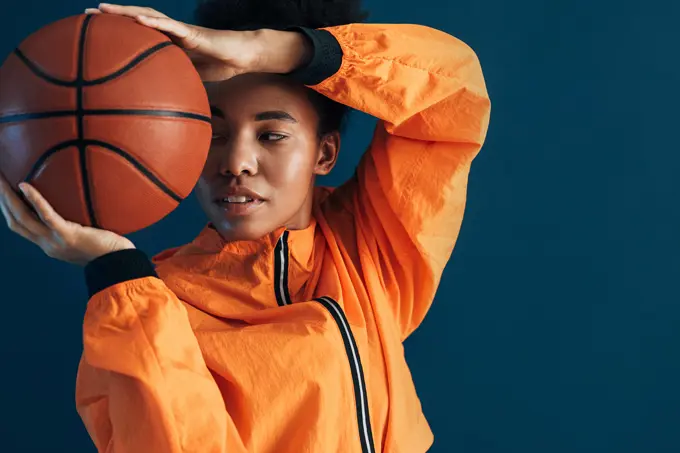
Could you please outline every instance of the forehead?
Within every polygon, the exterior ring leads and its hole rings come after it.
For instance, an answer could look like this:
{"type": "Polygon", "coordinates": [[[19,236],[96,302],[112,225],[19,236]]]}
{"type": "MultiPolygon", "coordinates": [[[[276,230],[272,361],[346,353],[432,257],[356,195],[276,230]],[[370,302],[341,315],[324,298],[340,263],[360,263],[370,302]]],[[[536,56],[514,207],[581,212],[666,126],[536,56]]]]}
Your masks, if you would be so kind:
{"type": "Polygon", "coordinates": [[[281,76],[270,74],[244,74],[225,81],[205,84],[210,104],[217,107],[224,112],[227,119],[235,120],[246,117],[251,117],[257,113],[269,111],[286,111],[301,121],[312,121],[316,119],[316,114],[310,101],[304,86],[281,76]]]}

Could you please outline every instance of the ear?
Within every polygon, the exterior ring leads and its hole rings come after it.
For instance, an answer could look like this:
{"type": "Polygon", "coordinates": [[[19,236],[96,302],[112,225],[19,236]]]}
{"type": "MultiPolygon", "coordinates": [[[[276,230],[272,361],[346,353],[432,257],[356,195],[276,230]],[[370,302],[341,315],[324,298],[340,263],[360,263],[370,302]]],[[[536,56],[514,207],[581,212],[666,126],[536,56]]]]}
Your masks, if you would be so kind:
{"type": "Polygon", "coordinates": [[[324,176],[329,174],[336,164],[339,152],[341,139],[339,131],[334,131],[323,136],[320,141],[316,165],[314,168],[314,174],[320,176],[324,176]]]}

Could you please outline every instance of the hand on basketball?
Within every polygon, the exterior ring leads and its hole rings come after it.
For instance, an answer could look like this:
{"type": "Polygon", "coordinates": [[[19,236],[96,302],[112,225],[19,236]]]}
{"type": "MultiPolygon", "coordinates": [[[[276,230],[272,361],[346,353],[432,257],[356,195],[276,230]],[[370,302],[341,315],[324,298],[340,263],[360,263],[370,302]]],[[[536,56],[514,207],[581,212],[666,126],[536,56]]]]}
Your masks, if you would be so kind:
{"type": "Polygon", "coordinates": [[[114,5],[102,3],[96,8],[89,8],[84,11],[88,14],[118,14],[136,19],[139,23],[165,33],[179,46],[184,49],[191,59],[203,81],[210,82],[222,81],[243,73],[251,72],[288,73],[302,65],[309,57],[311,51],[310,45],[302,35],[296,32],[285,32],[270,30],[246,31],[215,30],[188,24],[174,20],[162,13],[146,7],[114,5]]]}
{"type": "Polygon", "coordinates": [[[97,258],[111,252],[126,249],[135,248],[134,244],[129,240],[112,232],[83,226],[63,219],[49,204],[35,188],[28,184],[21,184],[20,187],[26,199],[34,209],[35,214],[27,205],[14,191],[4,177],[0,174],[0,208],[10,230],[39,246],[48,256],[63,261],[80,265],[84,265],[97,258]]]}

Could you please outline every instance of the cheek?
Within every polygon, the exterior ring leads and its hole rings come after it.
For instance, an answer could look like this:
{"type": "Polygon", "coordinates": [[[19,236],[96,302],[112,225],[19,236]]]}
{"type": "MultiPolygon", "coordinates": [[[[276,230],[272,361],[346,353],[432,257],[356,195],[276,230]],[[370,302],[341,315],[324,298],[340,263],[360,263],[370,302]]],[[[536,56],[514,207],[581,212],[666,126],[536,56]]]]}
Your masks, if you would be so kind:
{"type": "Polygon", "coordinates": [[[219,175],[220,163],[219,154],[214,152],[211,150],[195,187],[194,192],[202,206],[206,207],[212,203],[210,188],[212,184],[219,175]]]}
{"type": "Polygon", "coordinates": [[[201,178],[208,179],[212,178],[219,173],[221,162],[221,156],[220,151],[212,147],[211,148],[208,154],[206,162],[204,166],[201,174],[201,178]]]}
{"type": "Polygon", "coordinates": [[[300,192],[305,192],[311,181],[315,162],[312,152],[302,149],[297,149],[287,153],[281,153],[273,157],[268,164],[267,174],[269,182],[279,190],[285,190],[290,194],[291,191],[300,192]]]}
{"type": "Polygon", "coordinates": [[[194,192],[198,200],[200,205],[205,208],[210,204],[210,194],[208,188],[208,184],[205,179],[203,174],[199,179],[195,187],[194,192]]]}

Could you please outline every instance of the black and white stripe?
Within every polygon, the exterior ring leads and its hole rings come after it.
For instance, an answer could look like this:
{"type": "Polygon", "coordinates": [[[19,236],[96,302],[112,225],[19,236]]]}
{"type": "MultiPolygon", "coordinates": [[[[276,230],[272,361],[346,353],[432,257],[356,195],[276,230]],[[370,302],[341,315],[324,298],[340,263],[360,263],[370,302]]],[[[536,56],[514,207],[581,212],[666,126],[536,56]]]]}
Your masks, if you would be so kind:
{"type": "Polygon", "coordinates": [[[289,249],[288,248],[288,238],[289,232],[285,231],[279,240],[275,248],[274,254],[275,290],[276,299],[279,306],[290,305],[292,302],[289,292],[288,285],[289,249]]]}
{"type": "MultiPolygon", "coordinates": [[[[365,378],[357,345],[348,321],[340,305],[330,297],[322,297],[315,300],[328,310],[338,326],[344,344],[350,367],[354,389],[359,435],[362,453],[376,453],[373,439],[365,378]]],[[[283,306],[292,304],[288,286],[289,251],[288,244],[288,231],[285,231],[279,239],[274,251],[274,272],[275,294],[278,305],[283,306]]]]}
{"type": "Polygon", "coordinates": [[[375,449],[372,434],[366,384],[357,345],[346,317],[340,305],[334,300],[329,297],[322,297],[315,300],[323,305],[330,313],[338,325],[345,347],[349,361],[354,387],[359,434],[362,449],[362,453],[375,453],[375,449]]]}

